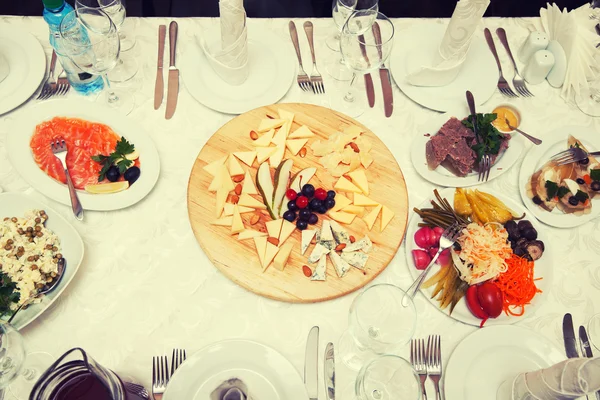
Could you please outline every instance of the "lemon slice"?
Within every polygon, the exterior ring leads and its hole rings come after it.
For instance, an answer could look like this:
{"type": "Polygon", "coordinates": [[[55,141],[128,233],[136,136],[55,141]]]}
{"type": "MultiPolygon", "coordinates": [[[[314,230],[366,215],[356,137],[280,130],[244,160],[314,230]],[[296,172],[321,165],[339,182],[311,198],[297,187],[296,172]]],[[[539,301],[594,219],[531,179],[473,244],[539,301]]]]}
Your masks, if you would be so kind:
{"type": "Polygon", "coordinates": [[[116,193],[125,190],[129,188],[129,181],[121,181],[120,182],[106,183],[108,184],[86,185],[84,190],[89,193],[98,194],[107,194],[116,193]]]}

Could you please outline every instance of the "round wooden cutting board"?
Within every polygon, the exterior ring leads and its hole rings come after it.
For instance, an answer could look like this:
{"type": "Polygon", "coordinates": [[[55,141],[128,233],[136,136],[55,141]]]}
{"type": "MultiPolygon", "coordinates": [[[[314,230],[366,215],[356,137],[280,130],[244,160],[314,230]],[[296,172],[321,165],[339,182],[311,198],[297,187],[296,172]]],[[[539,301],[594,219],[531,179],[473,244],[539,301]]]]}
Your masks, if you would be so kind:
{"type": "MultiPolygon", "coordinates": [[[[192,169],[188,187],[188,211],[193,232],[201,247],[215,266],[227,277],[243,287],[259,295],[278,300],[297,303],[306,303],[330,300],[350,293],[366,285],[385,269],[396,253],[403,239],[407,225],[408,209],[408,195],[403,175],[393,155],[380,139],[363,125],[349,117],[329,109],[309,104],[277,104],[259,108],[236,117],[219,129],[209,140],[200,152],[192,169]],[[359,241],[366,233],[374,244],[364,271],[353,268],[342,278],[338,277],[328,256],[326,281],[313,281],[303,274],[302,267],[307,264],[314,270],[315,265],[308,264],[307,258],[315,244],[310,246],[304,255],[300,254],[301,231],[295,230],[288,240],[295,244],[285,269],[281,271],[271,266],[263,272],[255,248],[254,239],[239,241],[236,235],[231,235],[229,227],[210,225],[215,219],[216,195],[207,189],[213,177],[202,167],[233,152],[254,150],[249,133],[258,127],[261,120],[269,117],[278,118],[279,109],[295,113],[291,133],[301,125],[306,125],[318,136],[308,140],[306,157],[294,156],[287,150],[284,158],[292,158],[294,162],[292,174],[306,167],[317,167],[317,172],[310,182],[317,188],[332,189],[338,179],[330,175],[310,149],[310,144],[317,140],[326,140],[329,135],[339,132],[352,125],[358,126],[371,141],[374,161],[366,171],[370,189],[369,197],[391,209],[396,214],[384,231],[380,232],[380,215],[371,231],[359,216],[349,225],[341,225],[359,241]]],[[[245,227],[257,230],[265,229],[264,223],[271,219],[265,210],[259,222],[251,227],[249,221],[252,213],[241,214],[245,227]]],[[[241,163],[255,180],[258,164],[255,159],[252,169],[241,163]]],[[[319,215],[318,228],[327,216],[319,215]]],[[[365,215],[373,208],[367,206],[365,215]]],[[[257,199],[263,200],[259,195],[252,195],[257,199]]],[[[352,194],[342,193],[351,199],[352,194]]]]}

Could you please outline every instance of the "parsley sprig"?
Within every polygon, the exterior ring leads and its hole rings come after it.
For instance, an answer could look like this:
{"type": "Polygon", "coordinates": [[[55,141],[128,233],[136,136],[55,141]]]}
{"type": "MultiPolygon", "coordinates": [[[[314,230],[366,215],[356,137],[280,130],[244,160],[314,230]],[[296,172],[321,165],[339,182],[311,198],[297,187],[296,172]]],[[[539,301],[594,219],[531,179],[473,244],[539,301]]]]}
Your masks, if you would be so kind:
{"type": "Polygon", "coordinates": [[[123,137],[117,142],[114,152],[107,156],[102,154],[92,156],[92,160],[102,164],[103,166],[99,173],[98,182],[102,182],[105,178],[108,171],[113,165],[117,166],[120,174],[124,174],[126,170],[130,167],[133,161],[126,158],[127,155],[135,151],[135,146],[127,141],[125,137],[123,137]]]}
{"type": "Polygon", "coordinates": [[[11,280],[9,276],[4,273],[0,272],[0,317],[12,313],[11,306],[13,303],[17,303],[20,299],[20,293],[17,289],[16,283],[11,280]]]}
{"type": "Polygon", "coordinates": [[[478,163],[485,154],[492,155],[496,155],[499,153],[502,141],[506,138],[491,124],[497,117],[496,113],[484,114],[478,113],[476,117],[477,130],[474,129],[471,115],[461,122],[464,126],[474,131],[477,135],[477,139],[471,147],[477,155],[478,163]]]}

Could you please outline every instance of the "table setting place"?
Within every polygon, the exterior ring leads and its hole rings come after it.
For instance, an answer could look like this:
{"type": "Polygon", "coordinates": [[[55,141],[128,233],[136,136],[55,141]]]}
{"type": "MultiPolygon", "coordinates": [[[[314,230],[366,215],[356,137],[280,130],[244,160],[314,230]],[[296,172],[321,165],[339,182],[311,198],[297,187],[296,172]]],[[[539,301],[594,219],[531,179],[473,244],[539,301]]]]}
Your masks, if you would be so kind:
{"type": "Polygon", "coordinates": [[[546,400],[600,399],[600,9],[596,0],[569,11],[549,2],[535,18],[484,18],[492,0],[458,0],[450,19],[389,18],[380,11],[378,0],[332,0],[332,18],[249,18],[242,0],[218,0],[219,18],[128,18],[124,0],[43,0],[43,17],[0,16],[0,399],[61,400],[546,400]]]}

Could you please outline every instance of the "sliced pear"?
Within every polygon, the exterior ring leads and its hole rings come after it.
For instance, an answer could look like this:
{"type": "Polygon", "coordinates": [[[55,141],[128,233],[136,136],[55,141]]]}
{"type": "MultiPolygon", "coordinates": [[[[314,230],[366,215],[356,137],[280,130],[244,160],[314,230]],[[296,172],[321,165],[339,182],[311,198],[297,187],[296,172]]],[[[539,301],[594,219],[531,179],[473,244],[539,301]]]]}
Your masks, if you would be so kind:
{"type": "Polygon", "coordinates": [[[238,205],[255,209],[267,209],[266,205],[264,204],[260,201],[254,198],[247,194],[241,194],[238,203],[238,205]]]}
{"type": "Polygon", "coordinates": [[[256,251],[258,255],[261,266],[264,270],[265,269],[264,265],[264,261],[267,242],[267,238],[268,237],[264,236],[253,237],[255,243],[256,251]]]}
{"type": "Polygon", "coordinates": [[[229,191],[222,187],[217,190],[216,197],[215,218],[219,218],[223,212],[224,207],[229,191]]]}
{"type": "Polygon", "coordinates": [[[228,165],[228,169],[230,176],[241,175],[245,174],[245,172],[236,157],[230,155],[228,165]]]}
{"type": "Polygon", "coordinates": [[[245,240],[257,237],[266,237],[267,235],[266,233],[250,229],[245,229],[238,234],[238,240],[245,240]]]}
{"type": "Polygon", "coordinates": [[[334,220],[341,223],[347,224],[351,224],[354,219],[356,216],[356,214],[354,214],[343,212],[329,212],[329,216],[334,220]]]}
{"type": "Polygon", "coordinates": [[[210,224],[212,225],[221,226],[231,226],[233,222],[233,216],[227,216],[212,221],[210,224]]]}
{"type": "Polygon", "coordinates": [[[247,170],[244,178],[242,190],[242,194],[258,194],[258,192],[255,185],[253,180],[249,172],[247,170]]]}
{"type": "Polygon", "coordinates": [[[220,168],[225,162],[227,158],[227,156],[225,156],[212,162],[203,167],[203,169],[211,175],[216,176],[218,171],[220,168]]]}
{"type": "Polygon", "coordinates": [[[394,212],[386,206],[382,206],[381,217],[381,222],[380,229],[381,233],[384,230],[394,217],[394,212]]]}
{"type": "Polygon", "coordinates": [[[277,149],[276,147],[258,147],[257,150],[257,160],[259,163],[263,163],[273,155],[277,149]]]}
{"type": "Polygon", "coordinates": [[[277,128],[283,125],[286,121],[282,119],[274,119],[266,118],[262,120],[261,121],[257,130],[259,133],[262,132],[268,131],[272,129],[277,128]]]}
{"type": "Polygon", "coordinates": [[[303,125],[296,130],[290,134],[288,135],[288,139],[309,138],[315,137],[315,134],[307,127],[303,125]]]}
{"type": "Polygon", "coordinates": [[[282,214],[281,210],[285,199],[285,193],[288,187],[289,180],[291,175],[291,171],[293,166],[293,159],[287,159],[279,164],[275,172],[274,177],[274,181],[273,208],[273,213],[278,217],[282,214]]]}
{"type": "Polygon", "coordinates": [[[369,194],[369,184],[364,170],[360,169],[360,170],[357,169],[347,174],[352,178],[352,181],[364,194],[368,196],[369,194]]]}
{"type": "Polygon", "coordinates": [[[330,210],[334,212],[341,210],[346,207],[352,204],[352,201],[348,198],[342,194],[337,194],[334,200],[335,200],[335,206],[330,210]]]}
{"type": "Polygon", "coordinates": [[[369,229],[370,230],[371,230],[382,208],[382,205],[379,205],[371,211],[368,215],[363,218],[369,229]]]}
{"type": "Polygon", "coordinates": [[[270,145],[272,139],[275,132],[275,130],[271,129],[253,142],[254,147],[266,147],[270,145]]]}
{"type": "Polygon", "coordinates": [[[361,193],[361,190],[355,185],[343,176],[339,178],[339,179],[334,186],[335,189],[342,191],[348,192],[361,193]]]}
{"type": "Polygon", "coordinates": [[[285,142],[287,148],[293,155],[297,155],[298,153],[304,146],[308,140],[309,139],[293,139],[291,140],[286,140],[286,144],[285,142]]]}
{"type": "Polygon", "coordinates": [[[278,270],[283,271],[287,263],[293,247],[293,243],[289,242],[280,247],[280,249],[275,258],[273,262],[273,266],[278,270]]]}
{"type": "Polygon", "coordinates": [[[302,170],[297,173],[292,180],[290,188],[295,190],[297,192],[301,191],[303,185],[309,182],[315,174],[318,168],[315,167],[310,167],[302,170]]]}
{"type": "Polygon", "coordinates": [[[367,206],[367,207],[371,206],[375,206],[379,205],[379,203],[359,193],[355,193],[354,195],[354,199],[353,204],[357,206],[367,206]]]}
{"type": "Polygon", "coordinates": [[[273,219],[277,219],[277,216],[273,212],[272,207],[274,188],[268,163],[264,162],[259,166],[256,177],[256,184],[257,188],[263,199],[264,206],[268,210],[270,214],[273,219]]]}
{"type": "Polygon", "coordinates": [[[245,228],[240,213],[238,206],[239,205],[234,205],[234,210],[232,218],[231,233],[231,234],[235,234],[240,232],[244,230],[245,228]]]}
{"type": "Polygon", "coordinates": [[[241,161],[247,165],[251,167],[256,157],[256,151],[247,151],[245,152],[234,152],[233,155],[239,159],[241,161]]]}

